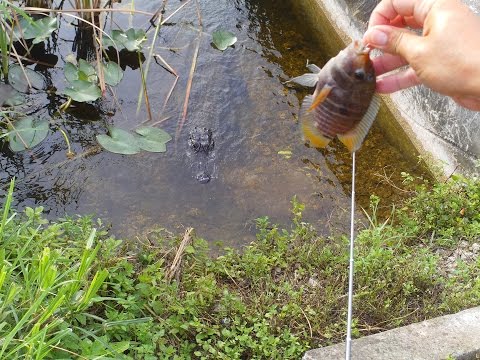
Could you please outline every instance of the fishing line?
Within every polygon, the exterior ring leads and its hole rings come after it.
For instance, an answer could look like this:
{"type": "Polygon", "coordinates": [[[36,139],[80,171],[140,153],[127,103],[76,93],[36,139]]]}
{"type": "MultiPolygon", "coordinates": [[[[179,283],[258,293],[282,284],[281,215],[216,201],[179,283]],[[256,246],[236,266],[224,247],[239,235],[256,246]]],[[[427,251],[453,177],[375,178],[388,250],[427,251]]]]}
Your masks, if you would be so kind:
{"type": "Polygon", "coordinates": [[[355,199],[355,150],[352,154],[352,179],[351,202],[351,218],[350,241],[349,268],[348,300],[347,325],[346,347],[345,358],[347,360],[351,360],[351,338],[352,320],[353,286],[354,264],[354,221],[355,199]]]}

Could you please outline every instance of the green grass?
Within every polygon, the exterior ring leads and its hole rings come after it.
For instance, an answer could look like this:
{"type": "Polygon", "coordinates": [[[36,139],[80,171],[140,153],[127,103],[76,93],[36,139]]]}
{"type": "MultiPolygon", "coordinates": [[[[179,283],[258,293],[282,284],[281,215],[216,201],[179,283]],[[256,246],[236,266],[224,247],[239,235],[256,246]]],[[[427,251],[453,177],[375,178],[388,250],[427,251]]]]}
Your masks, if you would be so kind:
{"type": "MultiPolygon", "coordinates": [[[[68,218],[50,222],[42,218],[42,209],[27,209],[21,214],[11,211],[11,192],[5,201],[0,233],[0,359],[299,359],[308,348],[329,345],[343,340],[345,335],[348,246],[347,238],[321,238],[302,218],[303,205],[292,201],[292,225],[285,229],[270,223],[267,217],[257,220],[257,241],[241,250],[228,249],[219,257],[211,258],[206,242],[194,236],[184,249],[176,276],[169,270],[182,239],[162,230],[146,245],[122,242],[109,236],[100,222],[88,217],[68,218]]],[[[380,222],[375,215],[380,200],[373,195],[369,217],[371,226],[359,232],[356,241],[356,262],[353,334],[358,337],[480,304],[480,259],[460,262],[454,270],[445,272],[443,252],[456,250],[459,240],[469,243],[480,242],[480,184],[478,180],[455,177],[444,183],[413,188],[414,196],[395,210],[389,220],[380,222]]]]}

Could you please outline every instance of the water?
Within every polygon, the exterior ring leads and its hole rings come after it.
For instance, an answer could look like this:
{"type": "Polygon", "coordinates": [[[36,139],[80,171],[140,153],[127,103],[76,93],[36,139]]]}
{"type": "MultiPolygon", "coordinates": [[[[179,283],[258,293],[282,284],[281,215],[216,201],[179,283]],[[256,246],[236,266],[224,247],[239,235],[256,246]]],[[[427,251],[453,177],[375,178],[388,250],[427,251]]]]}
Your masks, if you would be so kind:
{"type": "MultiPolygon", "coordinates": [[[[98,149],[94,135],[106,132],[109,124],[132,130],[149,119],[144,105],[137,114],[137,101],[140,88],[138,62],[135,57],[126,68],[124,79],[115,89],[118,107],[110,94],[97,105],[77,106],[56,122],[67,131],[77,156],[73,161],[65,159],[66,145],[59,132],[52,132],[44,142],[29,152],[13,154],[6,152],[0,161],[3,189],[13,175],[17,177],[16,208],[43,205],[50,218],[71,214],[94,214],[112,224],[112,232],[121,237],[142,238],[161,226],[178,233],[188,226],[194,226],[197,233],[211,242],[220,241],[227,246],[240,246],[254,240],[254,218],[267,215],[275,222],[287,223],[290,217],[290,201],[294,195],[306,205],[305,217],[323,234],[348,230],[351,156],[338,141],[321,152],[305,146],[298,131],[298,112],[300,101],[310,91],[287,87],[282,82],[305,72],[306,59],[321,66],[332,56],[323,53],[288,3],[271,0],[209,0],[200,2],[200,20],[194,1],[190,2],[161,29],[155,50],[180,76],[165,109],[163,105],[175,78],[160,62],[152,62],[148,75],[148,93],[154,118],[147,125],[165,119],[160,126],[178,139],[169,143],[165,154],[143,153],[126,157],[98,149]],[[215,149],[202,164],[211,174],[211,180],[203,185],[195,177],[199,166],[187,145],[189,133],[195,126],[212,129],[215,149]],[[218,29],[233,31],[239,40],[233,47],[221,52],[212,46],[211,32],[218,29]],[[190,68],[198,44],[199,48],[185,123],[179,129],[190,68]],[[292,151],[290,159],[277,153],[285,150],[292,151]]],[[[381,195],[385,209],[404,194],[387,184],[386,178],[399,185],[401,170],[416,174],[416,167],[385,141],[381,130],[374,126],[357,156],[357,198],[360,206],[368,207],[370,193],[381,195]]],[[[72,51],[73,26],[63,21],[56,41],[51,43],[50,57],[58,56],[56,67],[43,71],[52,85],[61,90],[65,85],[62,69],[65,55],[72,51]]],[[[50,117],[64,98],[37,94],[32,106],[40,116],[50,117]]],[[[138,15],[134,17],[114,13],[114,23],[147,28],[149,17],[138,15]]],[[[135,8],[154,13],[158,2],[135,2],[135,8]]],[[[184,2],[169,1],[166,16],[184,2]]],[[[115,8],[128,7],[130,3],[118,3],[115,8]]],[[[358,218],[363,219],[359,209],[358,218]]]]}

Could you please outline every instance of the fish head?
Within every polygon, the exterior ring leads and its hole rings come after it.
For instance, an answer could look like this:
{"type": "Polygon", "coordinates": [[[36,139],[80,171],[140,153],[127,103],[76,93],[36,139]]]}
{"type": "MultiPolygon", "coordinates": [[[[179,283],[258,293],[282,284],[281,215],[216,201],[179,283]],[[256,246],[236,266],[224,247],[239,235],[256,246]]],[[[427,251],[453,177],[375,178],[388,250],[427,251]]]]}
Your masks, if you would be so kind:
{"type": "Polygon", "coordinates": [[[347,47],[344,51],[344,56],[343,61],[345,70],[355,82],[366,83],[375,83],[375,71],[370,58],[370,54],[371,48],[360,40],[356,40],[347,47]]]}

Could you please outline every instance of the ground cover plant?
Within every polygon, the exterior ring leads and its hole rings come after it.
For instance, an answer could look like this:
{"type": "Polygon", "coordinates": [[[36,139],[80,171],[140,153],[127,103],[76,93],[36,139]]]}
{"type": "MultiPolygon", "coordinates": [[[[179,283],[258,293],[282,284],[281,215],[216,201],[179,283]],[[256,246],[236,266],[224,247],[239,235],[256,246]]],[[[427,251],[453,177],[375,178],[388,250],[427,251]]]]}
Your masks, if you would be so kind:
{"type": "MultiPolygon", "coordinates": [[[[13,185],[4,201],[0,232],[0,352],[1,359],[189,359],[299,359],[307,348],[329,345],[343,340],[346,328],[346,297],[348,266],[347,238],[321,238],[302,218],[303,205],[294,199],[292,203],[292,225],[285,228],[270,223],[267,217],[257,219],[257,240],[242,250],[228,249],[220,256],[211,257],[206,242],[196,237],[191,228],[179,237],[160,229],[141,244],[117,240],[110,236],[101,222],[90,217],[65,218],[50,222],[42,218],[42,209],[27,208],[20,214],[11,209],[13,185]]],[[[380,221],[375,214],[381,200],[373,196],[368,214],[369,224],[359,232],[356,241],[356,286],[354,302],[354,335],[358,337],[480,304],[480,257],[476,256],[480,239],[480,181],[456,176],[444,182],[412,188],[412,197],[393,211],[389,219],[380,221]],[[460,244],[470,251],[459,252],[460,244]]]]}

